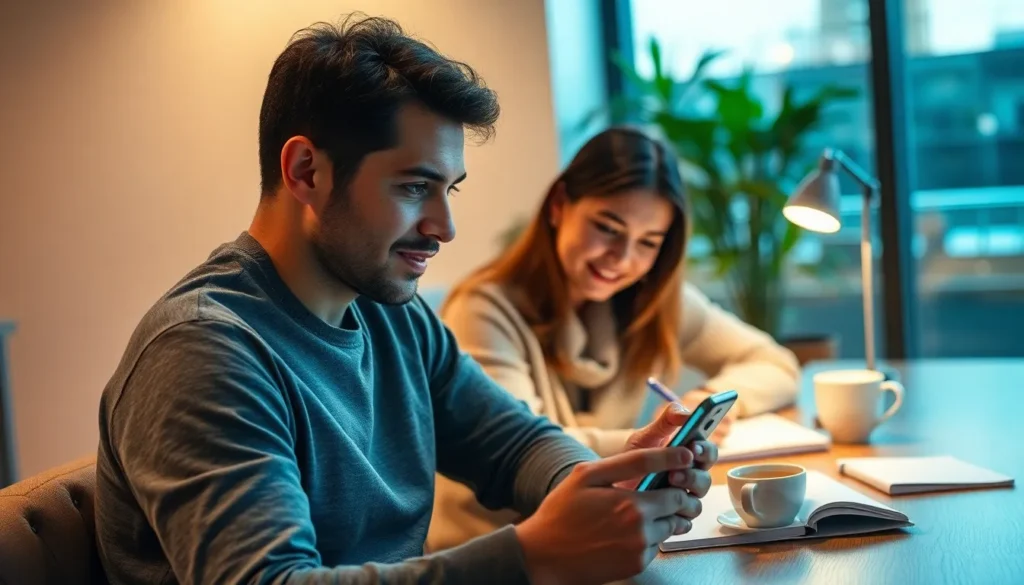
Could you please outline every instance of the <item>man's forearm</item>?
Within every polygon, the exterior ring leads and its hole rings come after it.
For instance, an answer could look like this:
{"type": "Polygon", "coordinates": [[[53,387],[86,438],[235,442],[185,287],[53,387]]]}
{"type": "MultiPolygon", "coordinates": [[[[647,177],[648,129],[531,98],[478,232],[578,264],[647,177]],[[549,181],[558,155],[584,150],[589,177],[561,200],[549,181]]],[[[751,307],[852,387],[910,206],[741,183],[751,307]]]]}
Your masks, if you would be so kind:
{"type": "Polygon", "coordinates": [[[577,463],[599,459],[597,454],[563,432],[559,431],[545,434],[533,443],[521,460],[514,482],[514,507],[521,515],[528,516],[534,512],[547,494],[563,480],[577,463]]]}
{"type": "Polygon", "coordinates": [[[417,558],[394,564],[369,563],[361,566],[311,569],[295,571],[271,582],[282,585],[357,585],[442,583],[458,585],[463,584],[492,583],[498,585],[529,585],[522,548],[511,525],[497,531],[470,541],[460,546],[421,558],[417,558]]]}

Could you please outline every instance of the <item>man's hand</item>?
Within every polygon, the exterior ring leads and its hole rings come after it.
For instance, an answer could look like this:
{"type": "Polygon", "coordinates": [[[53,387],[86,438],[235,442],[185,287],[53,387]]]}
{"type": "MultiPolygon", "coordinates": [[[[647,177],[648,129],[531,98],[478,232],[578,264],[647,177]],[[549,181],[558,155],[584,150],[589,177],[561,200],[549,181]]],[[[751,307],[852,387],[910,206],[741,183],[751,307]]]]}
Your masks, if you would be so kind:
{"type": "Polygon", "coordinates": [[[600,460],[577,465],[565,480],[549,494],[535,514],[516,527],[532,583],[546,585],[602,583],[627,578],[641,572],[657,554],[657,546],[671,535],[687,533],[701,510],[700,498],[707,494],[711,481],[707,470],[717,459],[717,450],[713,444],[702,441],[685,448],[660,448],[685,420],[687,414],[676,404],[650,425],[636,432],[629,440],[626,452],[600,460]],[[648,492],[637,492],[632,489],[644,475],[668,470],[672,487],[648,492]]]}

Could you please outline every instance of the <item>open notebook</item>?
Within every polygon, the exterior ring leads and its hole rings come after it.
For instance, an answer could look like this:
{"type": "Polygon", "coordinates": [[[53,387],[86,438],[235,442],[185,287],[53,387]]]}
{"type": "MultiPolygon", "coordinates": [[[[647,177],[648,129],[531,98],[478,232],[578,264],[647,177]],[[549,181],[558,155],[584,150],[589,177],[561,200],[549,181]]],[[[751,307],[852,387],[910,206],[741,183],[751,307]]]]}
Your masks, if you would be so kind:
{"type": "Polygon", "coordinates": [[[748,531],[741,531],[723,526],[716,520],[719,514],[733,509],[726,485],[714,485],[702,501],[704,510],[694,521],[690,533],[671,537],[660,545],[661,550],[667,552],[791,540],[844,536],[882,531],[906,527],[914,525],[905,514],[874,500],[816,471],[808,471],[806,500],[794,523],[786,527],[748,531]]]}
{"type": "Polygon", "coordinates": [[[952,490],[1003,487],[1014,486],[1013,478],[979,467],[950,456],[930,457],[876,457],[840,459],[838,463],[840,473],[856,479],[890,495],[897,495],[952,490]]]}
{"type": "Polygon", "coordinates": [[[763,414],[734,422],[727,437],[719,446],[719,462],[736,461],[746,459],[770,457],[829,450],[830,442],[828,436],[774,414],[763,414]]]}

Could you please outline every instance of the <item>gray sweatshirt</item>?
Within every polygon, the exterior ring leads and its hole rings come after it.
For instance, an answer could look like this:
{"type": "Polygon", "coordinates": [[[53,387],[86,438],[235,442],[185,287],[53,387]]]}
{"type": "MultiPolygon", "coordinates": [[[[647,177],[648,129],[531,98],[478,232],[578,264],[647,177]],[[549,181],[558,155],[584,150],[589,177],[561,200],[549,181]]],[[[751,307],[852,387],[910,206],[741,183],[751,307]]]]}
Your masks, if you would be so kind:
{"type": "Polygon", "coordinates": [[[281,280],[267,254],[252,237],[244,233],[234,242],[220,247],[157,302],[139,325],[101,399],[97,475],[96,542],[111,583],[291,583],[527,583],[523,556],[513,528],[506,527],[451,550],[423,557],[423,544],[431,518],[435,471],[469,485],[484,506],[531,513],[574,464],[597,456],[496,386],[471,358],[459,352],[450,333],[420,298],[402,306],[384,306],[360,297],[352,304],[339,327],[331,326],[310,313],[281,280]]]}

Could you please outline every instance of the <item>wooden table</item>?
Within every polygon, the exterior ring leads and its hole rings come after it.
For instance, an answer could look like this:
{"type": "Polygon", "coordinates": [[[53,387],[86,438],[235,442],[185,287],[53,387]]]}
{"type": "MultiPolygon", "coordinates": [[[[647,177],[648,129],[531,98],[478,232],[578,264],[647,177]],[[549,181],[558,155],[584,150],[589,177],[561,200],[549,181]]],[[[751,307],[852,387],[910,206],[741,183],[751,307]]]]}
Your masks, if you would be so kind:
{"type": "MultiPolygon", "coordinates": [[[[863,484],[837,475],[835,459],[842,457],[882,455],[951,455],[1014,477],[1019,485],[1024,479],[1024,359],[995,360],[929,360],[886,364],[894,369],[907,390],[903,406],[891,420],[873,433],[871,446],[835,446],[830,452],[780,458],[823,472],[864,493],[907,514],[916,525],[910,529],[866,536],[811,540],[661,554],[633,584],[717,583],[938,584],[945,583],[1024,584],[1024,487],[890,497],[863,484]]],[[[813,418],[813,391],[809,377],[817,370],[859,366],[855,362],[810,365],[797,406],[789,415],[809,425],[813,418]]],[[[718,465],[713,474],[715,484],[724,484],[728,469],[747,462],[718,465]]]]}

